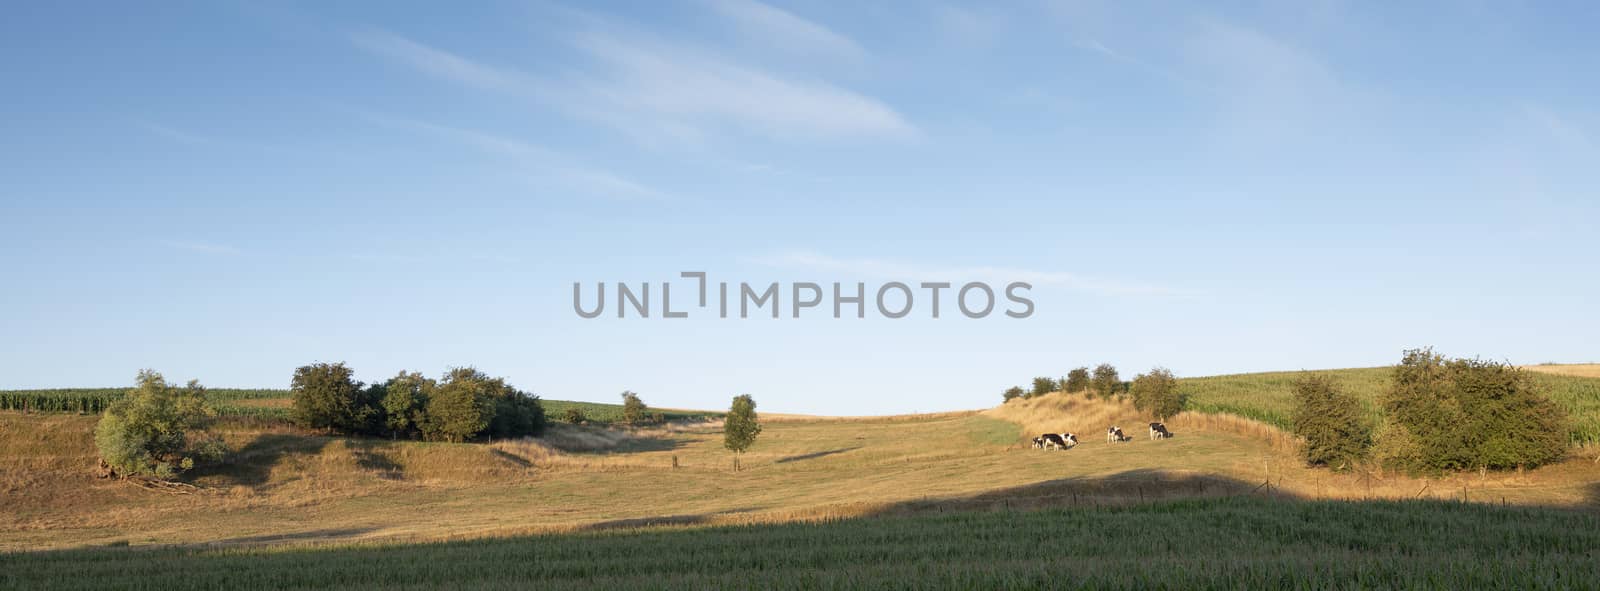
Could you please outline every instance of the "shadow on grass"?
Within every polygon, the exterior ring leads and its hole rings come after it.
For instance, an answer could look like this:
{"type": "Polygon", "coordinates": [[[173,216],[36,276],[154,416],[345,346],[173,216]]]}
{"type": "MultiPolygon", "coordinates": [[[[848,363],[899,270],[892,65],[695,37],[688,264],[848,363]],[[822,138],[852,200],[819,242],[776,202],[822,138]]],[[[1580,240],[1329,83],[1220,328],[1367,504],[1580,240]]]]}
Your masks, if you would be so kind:
{"type": "Polygon", "coordinates": [[[270,477],[273,468],[292,456],[317,454],[331,441],[329,437],[265,433],[259,435],[244,447],[229,453],[221,463],[198,467],[190,476],[195,479],[219,478],[228,484],[254,486],[265,484],[270,477]]]}
{"type": "Polygon", "coordinates": [[[505,460],[521,468],[531,468],[535,465],[524,457],[496,448],[489,448],[490,453],[497,458],[505,460]]]}
{"type": "Polygon", "coordinates": [[[786,457],[775,460],[774,463],[779,464],[795,462],[813,459],[844,453],[862,448],[862,446],[858,445],[856,446],[822,451],[786,457]]]}
{"type": "Polygon", "coordinates": [[[399,480],[404,478],[404,468],[385,455],[375,450],[379,446],[388,444],[381,444],[368,441],[347,440],[347,444],[350,448],[356,460],[357,466],[362,469],[373,473],[379,478],[387,480],[399,480]]]}
{"type": "Polygon", "coordinates": [[[337,528],[278,534],[229,538],[215,541],[210,543],[217,545],[255,545],[302,541],[327,541],[348,538],[376,531],[381,528],[373,527],[360,527],[356,528],[337,528]]]}

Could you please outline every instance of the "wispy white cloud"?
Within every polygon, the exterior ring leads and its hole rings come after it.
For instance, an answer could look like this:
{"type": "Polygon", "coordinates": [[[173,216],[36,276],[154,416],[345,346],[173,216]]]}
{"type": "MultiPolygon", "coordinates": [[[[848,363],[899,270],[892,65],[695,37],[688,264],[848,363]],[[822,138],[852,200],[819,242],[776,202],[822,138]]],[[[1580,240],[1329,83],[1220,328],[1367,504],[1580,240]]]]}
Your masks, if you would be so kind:
{"type": "Polygon", "coordinates": [[[705,0],[706,4],[716,13],[732,22],[739,34],[749,40],[794,54],[810,57],[821,55],[853,61],[865,60],[866,53],[855,41],[828,28],[784,10],[753,0],[705,0]]]}
{"type": "Polygon", "coordinates": [[[364,29],[349,33],[349,39],[356,46],[371,53],[391,59],[433,76],[479,88],[496,90],[526,89],[533,81],[518,71],[487,65],[380,29],[364,29]]]}
{"type": "Polygon", "coordinates": [[[227,245],[214,243],[194,241],[186,241],[168,240],[161,243],[170,248],[202,253],[220,255],[235,255],[242,254],[240,250],[234,247],[227,245]]]}
{"type": "Polygon", "coordinates": [[[417,120],[388,117],[369,113],[362,113],[363,117],[377,124],[420,132],[472,148],[484,153],[504,158],[519,168],[519,172],[536,179],[553,180],[565,186],[592,194],[616,198],[657,200],[670,198],[667,193],[628,179],[614,173],[581,164],[557,151],[527,141],[481,131],[417,120]]]}
{"type": "Polygon", "coordinates": [[[587,97],[611,110],[716,128],[727,128],[785,139],[869,137],[916,137],[918,130],[891,107],[875,99],[819,81],[794,79],[683,46],[667,43],[646,43],[593,32],[577,36],[576,46],[594,59],[604,72],[582,76],[577,84],[588,91],[587,97]]]}
{"type": "Polygon", "coordinates": [[[876,99],[820,81],[794,78],[683,45],[591,31],[572,36],[572,45],[590,59],[586,66],[558,79],[549,79],[510,68],[489,65],[385,31],[368,29],[349,35],[356,46],[434,77],[475,88],[506,92],[553,106],[579,118],[604,124],[653,143],[672,142],[695,143],[718,131],[746,132],[785,140],[878,137],[915,138],[918,130],[894,109],[876,99]]]}
{"type": "Polygon", "coordinates": [[[912,281],[984,281],[998,284],[1019,281],[1027,282],[1036,286],[1046,285],[1079,291],[1116,296],[1153,296],[1186,297],[1197,295],[1193,292],[1163,286],[1084,276],[1072,273],[989,266],[967,267],[934,267],[874,259],[839,259],[811,252],[790,252],[775,255],[745,259],[750,263],[779,268],[792,268],[889,280],[912,281]]]}
{"type": "Polygon", "coordinates": [[[212,143],[210,139],[198,134],[142,120],[135,120],[134,124],[148,132],[180,143],[191,145],[202,145],[212,143]]]}

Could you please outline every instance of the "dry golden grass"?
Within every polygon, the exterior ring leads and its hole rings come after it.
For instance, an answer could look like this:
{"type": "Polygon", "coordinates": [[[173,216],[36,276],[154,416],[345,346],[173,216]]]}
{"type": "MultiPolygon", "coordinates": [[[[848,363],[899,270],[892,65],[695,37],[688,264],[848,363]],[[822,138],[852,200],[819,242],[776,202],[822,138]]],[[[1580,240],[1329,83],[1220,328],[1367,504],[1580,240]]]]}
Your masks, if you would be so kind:
{"type": "Polygon", "coordinates": [[[1568,506],[1590,504],[1600,465],[1583,459],[1523,474],[1493,474],[1423,480],[1386,474],[1336,474],[1302,467],[1277,431],[1241,418],[1181,415],[1168,422],[1177,437],[1158,441],[1145,440],[1144,420],[1125,403],[1094,402],[1078,397],[1049,396],[1011,403],[991,411],[873,419],[795,418],[772,420],[735,474],[717,421],[628,430],[555,425],[544,439],[450,444],[321,437],[284,429],[236,429],[222,433],[235,451],[230,464],[194,472],[199,494],[174,495],[92,477],[94,416],[0,414],[0,550],[83,546],[121,542],[136,544],[301,542],[449,538],[661,524],[692,525],[837,519],[872,514],[993,506],[1026,507],[1074,503],[1117,504],[1172,497],[1249,492],[1324,498],[1454,498],[1465,490],[1470,499],[1568,506]],[[1028,432],[1077,432],[1083,444],[1071,451],[1028,450],[1028,432]],[[1112,445],[1101,437],[1108,424],[1121,424],[1135,441],[1112,445]]]}
{"type": "Polygon", "coordinates": [[[1520,366],[1524,369],[1531,371],[1550,374],[1581,377],[1600,378],[1600,364],[1546,364],[1544,365],[1534,365],[1520,366]]]}

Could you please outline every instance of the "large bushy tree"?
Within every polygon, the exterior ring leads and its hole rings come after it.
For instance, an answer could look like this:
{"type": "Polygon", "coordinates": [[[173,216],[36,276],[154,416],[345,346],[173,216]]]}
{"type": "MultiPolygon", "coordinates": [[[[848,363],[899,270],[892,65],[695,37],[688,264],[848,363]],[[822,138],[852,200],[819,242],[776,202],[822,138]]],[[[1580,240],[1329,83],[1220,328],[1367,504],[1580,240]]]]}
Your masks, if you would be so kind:
{"type": "Polygon", "coordinates": [[[742,394],[734,398],[724,423],[725,447],[734,453],[734,463],[736,472],[740,469],[739,456],[751,447],[762,430],[756,410],[756,403],[749,394],[742,394]]]}
{"type": "Polygon", "coordinates": [[[1032,389],[1029,394],[1030,397],[1037,397],[1057,391],[1059,386],[1055,379],[1048,377],[1035,377],[1032,382],[1032,389]]]}
{"type": "Polygon", "coordinates": [[[1338,469],[1351,467],[1367,457],[1374,443],[1374,426],[1357,398],[1341,390],[1330,376],[1308,373],[1299,378],[1293,386],[1294,404],[1292,423],[1294,432],[1305,440],[1300,450],[1308,464],[1329,466],[1338,469]]]}
{"type": "Polygon", "coordinates": [[[457,442],[469,440],[485,434],[495,437],[521,437],[541,434],[545,425],[545,417],[542,405],[536,396],[522,392],[507,384],[503,378],[492,378],[483,372],[471,367],[461,367],[449,370],[443,380],[433,387],[426,403],[422,432],[425,437],[432,440],[457,442]]]}
{"type": "Polygon", "coordinates": [[[170,479],[191,468],[199,461],[220,459],[226,449],[220,440],[199,431],[214,414],[205,398],[205,389],[192,380],[184,388],[167,383],[162,375],[151,370],[144,370],[138,374],[136,386],[107,409],[95,429],[95,442],[102,459],[113,475],[124,477],[138,475],[170,479]]]}
{"type": "Polygon", "coordinates": [[[1563,409],[1546,397],[1526,371],[1507,364],[1471,359],[1447,359],[1429,349],[1409,350],[1395,370],[1391,389],[1382,400],[1386,412],[1396,427],[1392,436],[1405,441],[1403,452],[1388,457],[1389,462],[1406,468],[1426,470],[1497,469],[1541,465],[1563,457],[1568,440],[1568,418],[1563,409]]]}
{"type": "Polygon", "coordinates": [[[1013,386],[1003,391],[1003,402],[1009,402],[1015,399],[1026,397],[1026,391],[1018,386],[1013,386]]]}
{"type": "Polygon", "coordinates": [[[1129,389],[1136,409],[1152,416],[1158,420],[1164,421],[1182,411],[1186,405],[1187,397],[1179,391],[1177,380],[1168,369],[1158,367],[1145,374],[1140,374],[1133,380],[1129,389]]]}
{"type": "Polygon", "coordinates": [[[1089,389],[1091,381],[1088,367],[1078,367],[1069,372],[1063,384],[1063,391],[1069,393],[1083,392],[1089,389]]]}
{"type": "Polygon", "coordinates": [[[402,371],[385,383],[383,395],[380,401],[385,417],[385,426],[393,437],[412,437],[420,434],[422,426],[426,419],[426,409],[428,401],[437,383],[417,372],[402,371]]]}
{"type": "Polygon", "coordinates": [[[1109,364],[1099,364],[1093,371],[1091,381],[1091,390],[1096,394],[1104,398],[1110,398],[1120,390],[1122,386],[1119,374],[1115,367],[1109,364]]]}
{"type": "Polygon", "coordinates": [[[354,379],[353,371],[342,363],[317,363],[297,368],[291,380],[292,410],[291,415],[294,422],[302,427],[314,429],[330,429],[346,433],[373,433],[379,430],[383,413],[377,401],[370,398],[376,392],[363,388],[362,384],[354,379]]]}

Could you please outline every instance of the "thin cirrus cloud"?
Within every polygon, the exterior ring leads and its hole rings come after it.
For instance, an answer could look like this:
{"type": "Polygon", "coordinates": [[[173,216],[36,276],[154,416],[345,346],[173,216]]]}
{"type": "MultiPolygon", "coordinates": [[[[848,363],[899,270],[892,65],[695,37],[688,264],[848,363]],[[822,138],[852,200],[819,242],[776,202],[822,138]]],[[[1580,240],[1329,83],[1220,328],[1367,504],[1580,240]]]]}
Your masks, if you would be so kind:
{"type": "Polygon", "coordinates": [[[799,269],[881,279],[887,281],[985,281],[993,283],[1026,282],[1037,286],[1046,285],[1109,296],[1144,296],[1193,297],[1198,293],[1164,286],[1084,276],[1070,273],[989,266],[965,267],[929,267],[906,263],[873,259],[840,259],[812,252],[802,251],[745,259],[748,262],[769,267],[799,269]]]}
{"type": "Polygon", "coordinates": [[[587,59],[576,72],[552,79],[510,68],[489,65],[382,30],[368,29],[350,33],[350,41],[358,48],[439,79],[483,90],[505,92],[543,102],[579,119],[608,125],[630,134],[643,133],[653,140],[698,141],[718,131],[749,133],[777,139],[908,138],[917,136],[917,129],[898,112],[879,100],[820,81],[797,79],[671,42],[646,43],[594,31],[574,35],[569,41],[587,59]]]}
{"type": "Polygon", "coordinates": [[[625,199],[659,200],[671,198],[669,194],[610,172],[579,164],[557,151],[526,141],[480,131],[412,119],[393,118],[369,113],[360,113],[365,119],[379,125],[422,133],[504,159],[534,180],[552,180],[566,187],[601,196],[625,199]]]}
{"type": "Polygon", "coordinates": [[[854,41],[821,25],[781,9],[751,0],[705,0],[705,4],[714,12],[733,24],[737,33],[749,41],[773,47],[788,53],[810,57],[819,55],[856,62],[865,60],[866,52],[854,41]]]}

